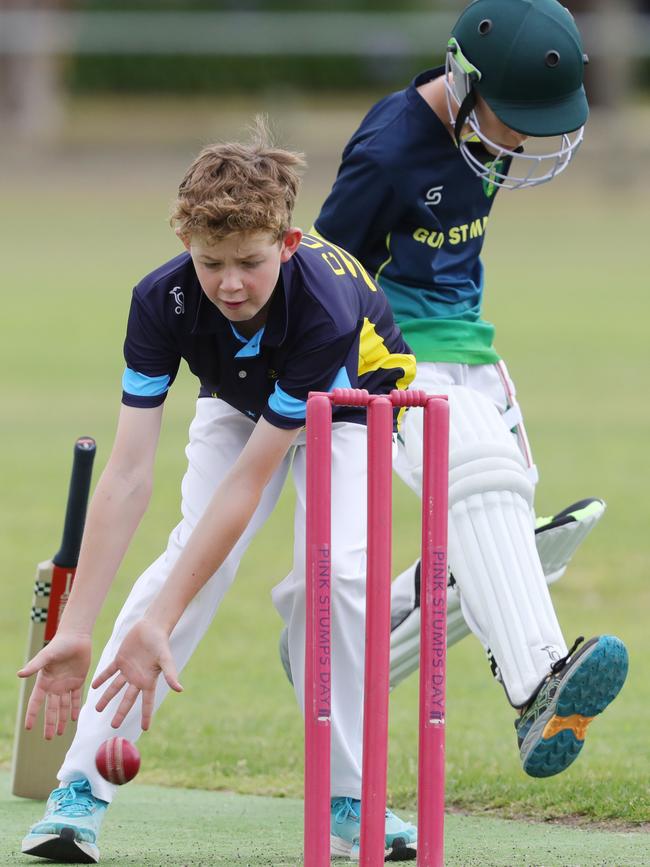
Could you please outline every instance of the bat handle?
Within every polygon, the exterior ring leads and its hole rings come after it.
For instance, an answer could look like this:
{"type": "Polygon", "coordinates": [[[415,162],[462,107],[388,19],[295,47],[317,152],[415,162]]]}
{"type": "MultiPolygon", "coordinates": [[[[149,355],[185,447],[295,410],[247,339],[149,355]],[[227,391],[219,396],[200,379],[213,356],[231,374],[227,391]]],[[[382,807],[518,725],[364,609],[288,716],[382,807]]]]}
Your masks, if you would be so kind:
{"type": "Polygon", "coordinates": [[[93,463],[96,451],[96,444],[94,439],[90,437],[80,437],[75,442],[73,454],[73,463],[61,545],[59,550],[53,559],[54,565],[66,568],[74,568],[77,564],[82,538],[89,495],[93,463]]]}

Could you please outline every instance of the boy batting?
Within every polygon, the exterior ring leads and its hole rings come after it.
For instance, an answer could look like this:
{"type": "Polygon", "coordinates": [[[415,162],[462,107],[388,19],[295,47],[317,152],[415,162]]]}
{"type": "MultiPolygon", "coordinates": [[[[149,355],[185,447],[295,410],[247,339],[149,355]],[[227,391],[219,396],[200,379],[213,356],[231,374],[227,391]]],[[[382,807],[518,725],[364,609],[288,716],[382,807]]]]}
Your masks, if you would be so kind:
{"type": "MultiPolygon", "coordinates": [[[[305,576],[305,416],[308,393],[341,387],[361,387],[378,394],[406,388],[415,376],[415,360],[396,325],[386,299],[359,263],[341,249],[303,233],[290,222],[302,163],[299,155],[271,146],[262,128],[253,144],[224,144],[206,148],[190,166],[180,185],[171,220],[186,251],[146,276],[134,289],[126,336],[122,404],[114,447],[90,506],[76,581],[55,639],[19,672],[21,676],[38,675],[27,717],[29,728],[43,700],[47,705],[45,737],[76,713],[89,664],[92,628],[109,586],[147,505],[164,401],[183,359],[199,380],[199,395],[187,445],[188,467],[182,483],[182,519],[170,535],[167,548],[136,582],[115,625],[79,719],[76,737],[59,772],[60,786],[51,793],[45,815],[23,840],[23,852],[55,860],[97,862],[99,828],[115,790],[95,769],[94,757],[99,745],[115,732],[133,741],[147,727],[169,688],[181,691],[178,675],[207,629],[236,572],[245,548],[273,509],[291,465],[297,496],[293,571],[273,592],[273,602],[287,625],[298,703],[304,706],[305,576]]],[[[332,633],[332,851],[353,856],[358,850],[358,823],[346,822],[346,808],[360,797],[365,594],[366,484],[366,431],[364,410],[348,407],[335,410],[332,443],[332,596],[337,613],[332,633]]],[[[409,857],[416,844],[416,829],[387,810],[385,846],[389,858],[409,857]]]]}
{"type": "MultiPolygon", "coordinates": [[[[620,639],[605,635],[568,647],[557,619],[545,580],[559,576],[580,539],[603,512],[601,501],[584,501],[555,516],[536,537],[533,504],[536,474],[513,384],[493,344],[494,327],[481,317],[484,277],[480,255],[495,196],[500,189],[521,189],[548,182],[567,167],[581,142],[588,109],[582,78],[587,57],[571,13],[556,0],[475,0],[462,12],[447,43],[446,65],[420,73],[406,89],[392,94],[372,107],[346,146],[336,181],[314,224],[318,235],[346,248],[360,260],[386,292],[398,322],[418,359],[417,387],[430,393],[447,393],[450,405],[449,563],[453,578],[449,596],[449,643],[471,631],[479,638],[511,705],[517,709],[516,730],[523,769],[532,776],[549,776],[563,771],[579,755],[589,723],[615,698],[627,674],[627,652],[620,639]]],[[[415,564],[393,583],[392,684],[417,667],[419,623],[419,564],[415,564]]],[[[421,490],[422,411],[414,409],[405,418],[395,470],[415,491],[421,490]]]]}

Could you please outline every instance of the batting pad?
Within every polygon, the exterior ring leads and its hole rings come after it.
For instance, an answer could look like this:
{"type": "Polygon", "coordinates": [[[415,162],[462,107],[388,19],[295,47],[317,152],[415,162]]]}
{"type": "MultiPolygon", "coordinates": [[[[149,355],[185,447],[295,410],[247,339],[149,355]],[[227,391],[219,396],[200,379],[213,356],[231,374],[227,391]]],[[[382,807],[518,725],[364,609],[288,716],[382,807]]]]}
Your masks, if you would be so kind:
{"type": "Polygon", "coordinates": [[[559,579],[563,575],[569,561],[582,542],[604,515],[606,504],[600,499],[592,498],[575,504],[550,520],[548,526],[539,527],[536,531],[536,546],[549,584],[559,579]]]}
{"type": "Polygon", "coordinates": [[[452,387],[449,392],[452,426],[450,449],[449,532],[449,563],[459,588],[462,611],[469,626],[497,662],[499,676],[513,706],[523,705],[549,670],[552,662],[566,653],[566,646],[552,604],[535,544],[532,505],[534,489],[524,458],[493,404],[479,393],[462,387],[452,387]]]}
{"type": "MultiPolygon", "coordinates": [[[[402,622],[391,631],[390,654],[390,687],[393,688],[419,667],[420,645],[420,606],[412,609],[402,622]]],[[[447,643],[448,647],[456,643],[469,634],[470,630],[466,623],[461,610],[459,595],[456,586],[448,587],[447,598],[447,643]]]]}
{"type": "MultiPolygon", "coordinates": [[[[547,585],[556,582],[564,573],[568,564],[576,550],[603,516],[606,506],[602,500],[594,498],[570,506],[554,518],[538,519],[535,542],[547,585]],[[572,517],[565,523],[561,523],[567,514],[572,517]]],[[[390,656],[391,666],[390,683],[392,689],[419,667],[419,637],[420,619],[419,604],[415,600],[415,563],[393,581],[392,614],[397,625],[392,629],[390,656]]],[[[447,643],[449,647],[458,642],[471,632],[462,615],[459,595],[456,586],[450,586],[447,595],[448,616],[447,629],[447,643]]]]}

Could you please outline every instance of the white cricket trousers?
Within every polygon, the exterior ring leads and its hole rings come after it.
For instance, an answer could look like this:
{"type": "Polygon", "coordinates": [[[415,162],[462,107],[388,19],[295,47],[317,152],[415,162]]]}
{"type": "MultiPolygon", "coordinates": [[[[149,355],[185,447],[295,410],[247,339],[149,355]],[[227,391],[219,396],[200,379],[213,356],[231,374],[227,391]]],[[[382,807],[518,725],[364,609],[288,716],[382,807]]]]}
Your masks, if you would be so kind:
{"type": "MultiPolygon", "coordinates": [[[[332,796],[360,797],[361,779],[366,550],[366,427],[357,424],[334,423],[332,438],[332,663],[332,796]]],[[[217,487],[239,455],[255,427],[254,422],[218,398],[200,398],[189,434],[187,470],[182,482],[182,519],[169,536],[167,549],[136,581],[121,611],[96,669],[100,672],[112,661],[124,637],[159,591],[217,487]]],[[[299,707],[304,710],[305,602],[305,492],[306,462],[304,430],[268,484],[254,516],[228,558],[191,602],[171,635],[171,648],[176,667],[181,671],[206,632],[235,574],[248,544],[272,512],[291,466],[296,490],[294,560],[292,572],[272,591],[272,601],[288,627],[290,660],[299,707]]],[[[109,725],[122,695],[116,697],[102,714],[94,709],[103,689],[90,689],[79,717],[76,735],[58,776],[65,784],[81,777],[89,779],[94,796],[111,802],[115,788],[98,774],[93,760],[100,743],[115,734],[135,742],[140,733],[141,705],[138,701],[117,731],[109,725]]],[[[156,710],[169,690],[164,679],[160,676],[156,694],[156,710]]]]}

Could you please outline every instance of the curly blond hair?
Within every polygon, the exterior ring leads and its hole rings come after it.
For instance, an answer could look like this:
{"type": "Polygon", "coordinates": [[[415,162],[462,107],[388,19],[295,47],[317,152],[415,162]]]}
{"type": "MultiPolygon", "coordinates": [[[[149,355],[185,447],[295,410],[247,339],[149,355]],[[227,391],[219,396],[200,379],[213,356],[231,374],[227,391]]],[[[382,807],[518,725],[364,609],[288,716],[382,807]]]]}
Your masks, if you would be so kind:
{"type": "Polygon", "coordinates": [[[237,232],[256,231],[269,232],[278,240],[289,227],[305,161],[302,154],[279,148],[273,144],[266,120],[258,115],[252,127],[250,143],[233,142],[213,144],[204,148],[188,168],[180,184],[177,197],[171,209],[170,222],[183,239],[198,234],[210,241],[216,241],[237,232]]]}

